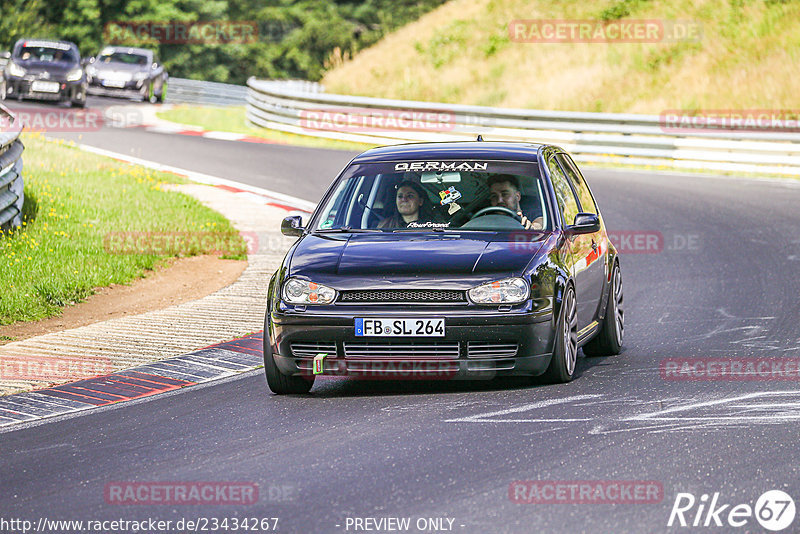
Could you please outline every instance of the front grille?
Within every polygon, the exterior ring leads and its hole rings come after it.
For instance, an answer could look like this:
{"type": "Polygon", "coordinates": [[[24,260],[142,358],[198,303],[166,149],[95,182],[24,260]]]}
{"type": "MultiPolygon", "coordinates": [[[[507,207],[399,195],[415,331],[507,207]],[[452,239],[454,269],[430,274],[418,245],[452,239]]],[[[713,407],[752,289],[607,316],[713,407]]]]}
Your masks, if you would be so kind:
{"type": "Polygon", "coordinates": [[[388,290],[348,290],[340,292],[339,302],[344,303],[462,303],[466,302],[465,292],[458,290],[409,290],[392,289],[388,290]]]}
{"type": "Polygon", "coordinates": [[[514,343],[471,342],[469,342],[467,349],[467,358],[494,359],[512,358],[517,355],[518,348],[518,344],[514,343]]]}
{"type": "Polygon", "coordinates": [[[457,360],[459,356],[459,342],[381,343],[352,343],[344,342],[344,349],[345,358],[358,359],[382,359],[401,360],[405,359],[426,360],[457,360]]]}
{"type": "Polygon", "coordinates": [[[337,351],[335,342],[294,342],[290,345],[293,356],[297,358],[313,359],[316,356],[321,353],[326,353],[330,357],[336,357],[337,351]]]}

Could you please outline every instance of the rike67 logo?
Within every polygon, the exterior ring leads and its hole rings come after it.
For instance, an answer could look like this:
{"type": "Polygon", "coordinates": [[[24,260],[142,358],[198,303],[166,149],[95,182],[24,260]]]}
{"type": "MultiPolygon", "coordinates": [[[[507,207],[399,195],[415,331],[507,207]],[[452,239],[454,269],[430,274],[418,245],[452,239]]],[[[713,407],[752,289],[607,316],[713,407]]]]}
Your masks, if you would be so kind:
{"type": "Polygon", "coordinates": [[[780,490],[770,490],[762,494],[756,501],[754,506],[748,503],[733,504],[724,502],[717,491],[713,495],[703,494],[698,500],[692,493],[677,493],[667,524],[668,527],[719,527],[738,528],[750,525],[747,531],[751,531],[753,519],[764,529],[775,532],[784,530],[793,523],[796,513],[795,503],[791,496],[780,490]]]}

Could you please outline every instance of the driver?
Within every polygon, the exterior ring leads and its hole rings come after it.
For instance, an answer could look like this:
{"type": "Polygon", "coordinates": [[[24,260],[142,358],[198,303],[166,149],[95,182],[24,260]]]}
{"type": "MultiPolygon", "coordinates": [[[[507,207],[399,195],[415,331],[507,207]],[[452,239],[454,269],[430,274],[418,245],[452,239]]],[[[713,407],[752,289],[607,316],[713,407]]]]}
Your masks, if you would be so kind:
{"type": "Polygon", "coordinates": [[[496,174],[490,176],[487,181],[491,193],[490,202],[493,207],[501,207],[509,209],[518,214],[521,218],[521,223],[525,229],[534,230],[541,230],[543,227],[543,218],[539,216],[529,220],[527,216],[523,214],[520,206],[521,194],[519,181],[516,176],[508,174],[496,174]]]}

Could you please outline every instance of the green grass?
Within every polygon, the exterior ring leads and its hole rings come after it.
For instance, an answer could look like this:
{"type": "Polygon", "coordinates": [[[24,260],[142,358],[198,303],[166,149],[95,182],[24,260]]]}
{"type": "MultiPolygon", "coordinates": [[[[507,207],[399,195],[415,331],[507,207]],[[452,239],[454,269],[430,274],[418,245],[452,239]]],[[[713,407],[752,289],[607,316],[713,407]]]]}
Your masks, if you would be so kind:
{"type": "Polygon", "coordinates": [[[279,131],[253,127],[248,125],[245,118],[245,108],[241,106],[220,107],[185,105],[176,105],[170,109],[158,112],[157,116],[162,119],[182,124],[201,127],[206,130],[239,133],[267,139],[278,143],[321,148],[362,151],[377,145],[343,141],[299,135],[279,131]]]}
{"type": "MultiPolygon", "coordinates": [[[[26,201],[23,226],[16,230],[3,232],[0,239],[0,325],[21,321],[32,321],[59,314],[62,307],[86,299],[96,288],[116,284],[126,284],[142,276],[169,257],[206,253],[214,246],[196,239],[160,254],[144,253],[118,253],[109,247],[122,244],[119,232],[174,234],[182,231],[196,237],[209,233],[227,243],[232,258],[244,258],[244,243],[227,219],[190,196],[165,189],[165,185],[182,181],[178,176],[152,171],[81,151],[63,142],[49,141],[37,133],[22,136],[26,147],[23,157],[26,201]]],[[[128,250],[134,250],[131,240],[124,242],[128,250]]],[[[154,241],[139,241],[146,244],[154,241]]]]}

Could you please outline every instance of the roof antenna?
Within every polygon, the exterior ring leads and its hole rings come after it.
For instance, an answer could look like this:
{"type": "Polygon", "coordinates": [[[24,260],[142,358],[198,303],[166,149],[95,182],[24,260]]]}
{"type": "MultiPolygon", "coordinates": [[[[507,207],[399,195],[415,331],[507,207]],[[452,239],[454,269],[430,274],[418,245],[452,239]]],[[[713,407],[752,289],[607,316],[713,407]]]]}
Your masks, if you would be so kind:
{"type": "Polygon", "coordinates": [[[484,141],[484,140],[481,134],[480,133],[477,137],[477,141],[480,142],[484,141]]]}

